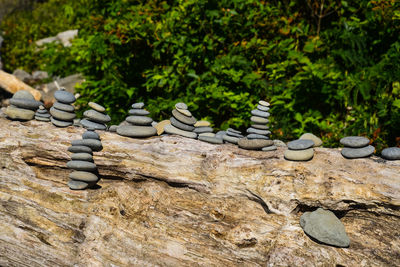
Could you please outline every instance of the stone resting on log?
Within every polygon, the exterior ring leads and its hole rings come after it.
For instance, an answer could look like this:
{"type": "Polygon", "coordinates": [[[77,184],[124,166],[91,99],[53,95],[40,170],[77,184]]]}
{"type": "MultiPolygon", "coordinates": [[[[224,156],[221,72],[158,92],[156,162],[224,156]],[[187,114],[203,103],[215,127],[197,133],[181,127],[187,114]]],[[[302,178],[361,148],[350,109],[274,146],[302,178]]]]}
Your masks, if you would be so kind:
{"type": "Polygon", "coordinates": [[[99,131],[104,149],[93,156],[101,178],[97,188],[84,191],[72,191],[67,186],[69,170],[66,165],[70,157],[67,149],[71,141],[80,138],[85,129],[72,127],[58,128],[48,123],[36,121],[23,122],[6,120],[0,111],[0,266],[231,266],[400,266],[400,161],[384,161],[377,157],[349,160],[342,157],[338,149],[316,148],[313,160],[306,162],[293,162],[284,160],[282,147],[270,152],[244,150],[230,144],[216,145],[178,136],[158,136],[145,139],[136,139],[120,136],[114,133],[99,131]],[[306,212],[319,209],[331,210],[342,222],[350,241],[349,248],[339,248],[318,243],[305,234],[300,225],[300,217],[306,212]]]}

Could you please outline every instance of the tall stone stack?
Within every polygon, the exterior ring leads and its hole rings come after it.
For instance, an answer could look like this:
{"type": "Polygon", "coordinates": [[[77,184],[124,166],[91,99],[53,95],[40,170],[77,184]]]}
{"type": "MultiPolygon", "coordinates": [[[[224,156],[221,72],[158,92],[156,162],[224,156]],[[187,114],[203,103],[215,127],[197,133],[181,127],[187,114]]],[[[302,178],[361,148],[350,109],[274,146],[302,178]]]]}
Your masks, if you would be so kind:
{"type": "Polygon", "coordinates": [[[102,106],[98,104],[93,102],[89,102],[88,104],[91,109],[88,110],[83,113],[84,117],[85,118],[80,121],[80,123],[83,127],[87,129],[91,128],[97,130],[106,130],[107,126],[106,123],[110,122],[111,120],[110,116],[106,114],[105,113],[105,108],[102,106]]]}
{"type": "Polygon", "coordinates": [[[152,125],[153,119],[147,115],[151,113],[144,109],[145,104],[141,102],[139,103],[134,103],[129,111],[129,116],[125,120],[126,125],[121,125],[116,128],[116,132],[120,135],[129,137],[138,138],[144,138],[153,136],[157,134],[157,130],[152,125]]]}
{"type": "Polygon", "coordinates": [[[10,106],[8,106],[5,112],[8,118],[15,120],[31,120],[35,117],[35,112],[39,106],[43,105],[43,103],[34,99],[33,95],[29,91],[21,90],[16,92],[10,100],[10,106]]]}
{"type": "Polygon", "coordinates": [[[164,127],[164,131],[169,134],[174,134],[190,138],[197,139],[198,134],[194,132],[194,125],[197,121],[192,115],[185,103],[177,103],[172,111],[172,116],[170,119],[171,124],[166,124],[164,127]]]}
{"type": "Polygon", "coordinates": [[[40,105],[35,114],[35,119],[39,121],[50,122],[50,118],[51,116],[48,112],[43,105],[40,105]]]}
{"type": "Polygon", "coordinates": [[[93,159],[93,151],[101,151],[103,147],[101,143],[100,136],[95,132],[93,128],[89,128],[82,136],[82,139],[78,140],[72,140],[70,148],[69,146],[68,151],[73,153],[71,156],[71,161],[67,162],[67,167],[75,171],[69,174],[70,179],[68,183],[69,188],[73,190],[81,190],[92,187],[99,181],[97,167],[93,159]]]}
{"type": "Polygon", "coordinates": [[[269,134],[271,133],[267,124],[269,120],[270,113],[268,112],[270,104],[266,101],[260,100],[257,106],[257,109],[251,111],[251,115],[252,115],[250,119],[252,123],[251,127],[247,129],[248,135],[244,138],[240,138],[238,141],[239,148],[257,150],[269,151],[277,149],[273,145],[273,141],[269,139],[269,134]]]}
{"type": "Polygon", "coordinates": [[[228,143],[235,144],[237,145],[240,138],[244,138],[244,137],[240,131],[230,128],[228,128],[225,133],[222,137],[225,142],[228,143]]]}
{"type": "Polygon", "coordinates": [[[357,136],[348,136],[348,137],[341,138],[340,143],[345,146],[342,150],[341,153],[343,157],[350,159],[352,159],[368,157],[373,154],[373,153],[375,149],[373,146],[369,145],[370,141],[368,138],[357,136]]]}
{"type": "Polygon", "coordinates": [[[65,90],[65,88],[60,88],[60,90],[57,90],[54,94],[56,101],[53,105],[50,110],[51,117],[51,121],[55,126],[60,127],[67,127],[73,125],[73,121],[76,116],[75,111],[75,107],[72,105],[76,100],[75,96],[71,93],[65,90]]]}

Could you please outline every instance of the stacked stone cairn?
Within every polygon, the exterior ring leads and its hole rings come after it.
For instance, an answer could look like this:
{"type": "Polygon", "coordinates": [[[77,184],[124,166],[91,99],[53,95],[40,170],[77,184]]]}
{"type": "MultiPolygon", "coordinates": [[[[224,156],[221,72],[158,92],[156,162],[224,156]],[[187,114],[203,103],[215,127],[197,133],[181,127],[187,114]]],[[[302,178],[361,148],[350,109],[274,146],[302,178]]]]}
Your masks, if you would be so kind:
{"type": "Polygon", "coordinates": [[[7,108],[5,112],[7,116],[11,119],[16,120],[31,120],[35,117],[35,112],[39,106],[43,105],[43,103],[34,99],[33,95],[29,91],[21,90],[16,92],[10,100],[10,104],[7,108]]]}
{"type": "Polygon", "coordinates": [[[213,133],[213,128],[209,125],[211,125],[210,122],[206,121],[202,120],[204,121],[198,121],[194,124],[195,130],[194,128],[194,132],[198,134],[198,140],[214,144],[222,144],[223,142],[222,138],[221,137],[217,137],[215,133],[213,133]]]}
{"type": "Polygon", "coordinates": [[[290,142],[287,144],[288,148],[284,153],[284,157],[286,160],[299,161],[307,161],[312,159],[314,155],[314,151],[313,147],[315,144],[313,140],[307,139],[299,139],[290,142]]]}
{"type": "Polygon", "coordinates": [[[50,118],[51,116],[48,112],[43,105],[40,105],[35,114],[35,119],[39,121],[50,122],[50,118]]]}
{"type": "Polygon", "coordinates": [[[76,100],[75,96],[71,93],[65,90],[65,88],[60,88],[60,90],[57,90],[54,94],[56,101],[53,105],[50,110],[51,117],[51,121],[55,126],[60,127],[67,127],[73,125],[73,122],[76,116],[75,111],[75,107],[72,105],[76,100]]]}
{"type": "Polygon", "coordinates": [[[144,138],[153,136],[157,134],[157,130],[152,126],[153,119],[147,115],[151,113],[144,109],[145,104],[141,102],[139,103],[134,103],[129,111],[129,116],[125,119],[126,125],[121,125],[116,128],[116,132],[120,135],[129,137],[138,138],[144,138]]]}
{"type": "Polygon", "coordinates": [[[93,186],[99,181],[97,167],[93,160],[93,151],[97,152],[102,150],[102,145],[99,134],[94,131],[94,128],[90,128],[82,135],[82,139],[78,140],[72,140],[70,148],[69,146],[68,151],[73,153],[71,156],[71,161],[67,162],[67,167],[75,171],[69,174],[70,179],[68,183],[69,188],[73,190],[82,190],[93,186]]]}
{"type": "Polygon", "coordinates": [[[174,134],[194,139],[196,139],[198,135],[195,131],[194,133],[195,128],[194,126],[197,121],[192,115],[185,103],[177,103],[172,111],[172,116],[170,119],[170,124],[166,124],[164,127],[164,132],[168,134],[174,134]]]}
{"type": "Polygon", "coordinates": [[[88,110],[83,113],[84,117],[85,118],[80,121],[80,123],[83,127],[87,129],[91,128],[97,130],[106,130],[107,128],[106,122],[107,123],[111,121],[110,115],[105,114],[105,108],[102,106],[98,104],[93,102],[89,102],[88,104],[91,109],[88,110]]]}
{"type": "Polygon", "coordinates": [[[269,139],[269,134],[271,133],[267,124],[270,121],[268,120],[270,113],[268,112],[270,104],[266,101],[260,100],[257,106],[257,109],[251,111],[252,115],[250,119],[252,123],[251,127],[246,130],[248,134],[245,138],[241,138],[237,141],[240,148],[252,150],[258,150],[269,151],[276,150],[276,146],[273,145],[273,141],[269,139]]]}
{"type": "Polygon", "coordinates": [[[222,136],[222,139],[227,143],[235,144],[237,145],[240,138],[244,138],[244,137],[240,131],[230,128],[228,128],[222,136]]]}
{"type": "Polygon", "coordinates": [[[369,145],[370,141],[368,138],[357,136],[348,136],[348,137],[341,138],[340,143],[345,146],[342,150],[341,153],[343,157],[350,159],[352,159],[368,157],[373,153],[375,149],[373,146],[369,145]]]}

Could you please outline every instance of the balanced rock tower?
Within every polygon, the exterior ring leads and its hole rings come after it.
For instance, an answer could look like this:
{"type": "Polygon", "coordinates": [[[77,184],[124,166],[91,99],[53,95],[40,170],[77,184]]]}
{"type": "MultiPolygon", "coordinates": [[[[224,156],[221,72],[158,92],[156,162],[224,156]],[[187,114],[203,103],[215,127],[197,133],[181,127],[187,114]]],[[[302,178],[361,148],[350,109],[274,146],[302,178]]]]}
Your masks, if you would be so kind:
{"type": "Polygon", "coordinates": [[[35,119],[39,121],[50,122],[50,118],[51,116],[48,112],[43,105],[40,105],[35,114],[35,119]]]}
{"type": "Polygon", "coordinates": [[[80,123],[84,128],[89,129],[102,130],[106,130],[107,126],[106,123],[110,122],[111,120],[110,116],[106,114],[105,113],[105,108],[102,106],[98,104],[93,102],[89,102],[88,104],[91,109],[88,110],[83,113],[84,117],[84,119],[80,121],[80,123]]]}
{"type": "Polygon", "coordinates": [[[170,119],[171,124],[165,124],[164,129],[165,133],[172,134],[180,135],[186,137],[196,139],[198,134],[194,132],[194,125],[197,121],[192,115],[185,103],[177,103],[172,111],[172,116],[170,119]]]}
{"type": "Polygon", "coordinates": [[[43,103],[34,99],[33,95],[29,91],[21,90],[16,92],[10,100],[10,104],[7,108],[5,112],[8,118],[15,120],[33,120],[35,113],[39,106],[43,105],[43,103]]]}
{"type": "Polygon", "coordinates": [[[101,151],[103,147],[100,140],[100,136],[95,132],[93,128],[89,128],[82,136],[82,139],[78,140],[72,140],[70,148],[69,146],[68,151],[73,153],[71,156],[71,161],[67,162],[67,167],[75,171],[69,174],[70,179],[68,183],[69,188],[73,190],[82,190],[93,186],[99,181],[97,167],[93,160],[93,151],[101,151]]]}
{"type": "Polygon", "coordinates": [[[139,103],[134,103],[129,111],[129,116],[125,120],[125,125],[121,125],[116,128],[116,132],[120,135],[129,137],[138,138],[144,138],[153,136],[157,134],[157,130],[152,126],[153,119],[147,115],[151,113],[144,109],[145,104],[141,102],[139,103]]]}
{"type": "Polygon", "coordinates": [[[76,116],[75,111],[75,107],[72,105],[76,100],[75,96],[71,93],[65,90],[65,88],[60,88],[60,90],[57,90],[54,94],[56,101],[53,105],[50,110],[51,117],[51,121],[55,126],[60,127],[65,127],[73,125],[73,121],[76,116]]]}
{"type": "Polygon", "coordinates": [[[368,157],[373,153],[375,149],[373,146],[369,145],[370,141],[368,138],[357,136],[348,136],[348,137],[341,138],[340,143],[345,146],[342,150],[341,153],[343,157],[350,159],[352,159],[368,157]]]}

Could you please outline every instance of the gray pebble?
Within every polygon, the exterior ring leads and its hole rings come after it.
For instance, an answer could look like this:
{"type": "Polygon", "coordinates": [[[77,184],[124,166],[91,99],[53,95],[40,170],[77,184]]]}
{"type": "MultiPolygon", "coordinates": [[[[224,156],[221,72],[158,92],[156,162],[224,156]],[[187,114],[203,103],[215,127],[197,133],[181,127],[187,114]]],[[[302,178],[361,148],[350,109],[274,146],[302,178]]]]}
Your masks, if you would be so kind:
{"type": "Polygon", "coordinates": [[[88,110],[83,113],[84,116],[92,121],[99,123],[107,123],[111,121],[111,119],[109,115],[101,113],[95,110],[88,110]]]}
{"type": "Polygon", "coordinates": [[[368,138],[357,136],[349,136],[341,139],[340,142],[341,144],[347,147],[357,148],[364,147],[368,145],[370,141],[368,138]]]}
{"type": "Polygon", "coordinates": [[[268,140],[271,139],[267,136],[258,134],[248,134],[246,137],[249,139],[261,139],[268,140]]]}
{"type": "Polygon", "coordinates": [[[73,125],[73,122],[71,121],[66,121],[58,120],[52,117],[51,116],[51,121],[55,126],[60,127],[67,127],[73,125]]]}
{"type": "Polygon", "coordinates": [[[82,190],[88,188],[90,184],[82,181],[70,180],[69,179],[68,184],[69,188],[72,190],[82,190]]]}
{"type": "Polygon", "coordinates": [[[98,181],[100,179],[94,173],[83,171],[75,171],[69,174],[69,178],[76,181],[81,181],[89,183],[94,183],[98,181]]]}
{"type": "Polygon", "coordinates": [[[274,145],[270,145],[272,146],[263,147],[262,150],[263,151],[273,151],[277,150],[277,147],[274,145]]]}
{"type": "Polygon", "coordinates": [[[108,130],[111,132],[116,132],[117,131],[117,127],[119,126],[115,125],[111,125],[108,130]]]}
{"type": "Polygon", "coordinates": [[[174,134],[179,135],[190,138],[195,139],[197,138],[197,133],[192,132],[188,131],[185,131],[177,128],[171,124],[168,124],[164,126],[164,131],[169,134],[174,134]]]}
{"type": "Polygon", "coordinates": [[[172,115],[178,120],[183,123],[187,124],[188,125],[194,125],[197,121],[193,116],[189,117],[184,115],[180,112],[175,109],[172,110],[172,115]]]}
{"type": "Polygon", "coordinates": [[[171,117],[170,120],[171,124],[179,129],[186,131],[192,131],[196,128],[194,126],[185,124],[179,121],[173,117],[171,117]]]}
{"type": "Polygon", "coordinates": [[[202,141],[214,144],[223,144],[223,139],[216,137],[204,136],[200,136],[197,138],[201,141],[202,141]]]}
{"type": "Polygon", "coordinates": [[[252,134],[267,135],[271,134],[272,133],[268,130],[262,130],[251,127],[247,129],[247,133],[252,134]]]}
{"type": "Polygon", "coordinates": [[[11,98],[10,100],[10,104],[17,106],[17,107],[32,110],[37,110],[39,107],[40,106],[44,104],[42,102],[30,99],[16,98],[11,98]]]}
{"type": "Polygon", "coordinates": [[[93,172],[97,170],[96,164],[95,164],[91,162],[76,160],[72,160],[67,163],[67,167],[78,171],[86,171],[93,172]]]}
{"type": "Polygon", "coordinates": [[[88,128],[93,128],[97,130],[106,130],[106,128],[107,128],[105,124],[103,124],[95,122],[92,121],[87,119],[84,119],[80,121],[80,123],[83,127],[88,128]]]}
{"type": "Polygon", "coordinates": [[[270,115],[270,113],[269,112],[265,112],[257,109],[253,110],[252,109],[251,114],[254,116],[256,116],[264,118],[268,118],[270,115]]]}
{"type": "Polygon", "coordinates": [[[150,126],[141,126],[136,125],[132,126],[121,126],[117,127],[116,132],[120,135],[129,137],[140,138],[144,138],[153,136],[157,134],[157,130],[154,127],[150,126]]]}
{"type": "Polygon", "coordinates": [[[238,134],[242,135],[240,134],[242,133],[238,130],[236,130],[232,128],[229,128],[225,131],[238,134]]]}
{"type": "Polygon", "coordinates": [[[50,113],[55,119],[63,121],[71,121],[71,123],[76,116],[77,115],[73,112],[68,112],[56,109],[57,108],[53,107],[50,109],[50,113]]]}
{"type": "Polygon", "coordinates": [[[72,146],[86,146],[91,148],[93,152],[94,151],[100,151],[103,149],[101,141],[94,139],[82,139],[78,140],[73,140],[71,143],[72,146]]]}
{"type": "Polygon", "coordinates": [[[103,113],[105,112],[105,108],[102,106],[94,102],[89,102],[88,105],[90,107],[96,111],[101,112],[99,113],[103,113]]]}
{"type": "Polygon", "coordinates": [[[188,109],[188,106],[184,103],[180,102],[175,104],[175,108],[186,110],[188,109]]]}
{"type": "Polygon", "coordinates": [[[87,153],[75,153],[71,155],[71,160],[79,160],[93,162],[93,156],[91,154],[87,153]]]}
{"type": "Polygon", "coordinates": [[[200,126],[202,127],[196,127],[194,130],[194,132],[198,134],[203,133],[211,133],[213,132],[213,128],[204,126],[200,126]]]}
{"type": "Polygon", "coordinates": [[[258,103],[263,106],[267,106],[266,107],[270,106],[270,103],[266,102],[267,101],[260,100],[258,103]]]}
{"type": "Polygon", "coordinates": [[[390,147],[382,150],[382,157],[389,160],[400,160],[400,148],[398,147],[390,147]]]}
{"type": "Polygon", "coordinates": [[[267,119],[262,117],[256,116],[251,116],[251,119],[250,117],[251,122],[253,122],[257,124],[266,124],[270,121],[267,119]]]}
{"type": "Polygon", "coordinates": [[[35,119],[39,121],[48,122],[50,122],[50,118],[43,117],[37,116],[35,116],[35,119]]]}
{"type": "Polygon", "coordinates": [[[100,137],[98,133],[93,130],[89,130],[89,128],[87,131],[83,133],[82,138],[83,139],[93,139],[100,140],[100,137]]]}
{"type": "Polygon", "coordinates": [[[144,116],[128,116],[126,119],[126,121],[135,125],[146,126],[152,125],[151,124],[153,120],[152,118],[144,116]]]}
{"type": "Polygon", "coordinates": [[[48,120],[51,116],[51,115],[47,113],[40,113],[36,112],[35,115],[35,117],[47,118],[48,120]]]}
{"type": "Polygon", "coordinates": [[[238,140],[238,144],[240,148],[252,150],[259,150],[263,148],[269,146],[273,144],[273,140],[255,139],[242,138],[238,140]]]}
{"type": "Polygon", "coordinates": [[[314,155],[314,149],[312,148],[307,148],[309,149],[297,150],[291,150],[289,149],[284,152],[284,157],[286,160],[299,161],[307,161],[312,159],[314,155]]]}
{"type": "Polygon", "coordinates": [[[54,95],[55,99],[60,102],[68,104],[75,102],[76,100],[75,96],[71,93],[67,91],[63,90],[59,90],[54,93],[54,95]]]}
{"type": "Polygon", "coordinates": [[[231,136],[227,135],[223,135],[222,138],[225,141],[233,144],[237,144],[239,139],[238,137],[231,136]]]}
{"type": "Polygon", "coordinates": [[[262,130],[268,130],[269,128],[270,127],[264,124],[252,124],[251,127],[262,130]]]}
{"type": "Polygon", "coordinates": [[[55,102],[53,105],[56,109],[68,112],[73,112],[75,111],[75,107],[69,104],[59,103],[61,102],[55,102]]]}
{"type": "Polygon", "coordinates": [[[226,135],[233,137],[239,138],[243,138],[244,137],[241,133],[233,132],[228,129],[227,128],[226,135]]]}
{"type": "Polygon", "coordinates": [[[74,153],[86,153],[93,154],[92,149],[90,147],[84,146],[70,146],[69,148],[68,146],[68,151],[74,153]]]}
{"type": "Polygon", "coordinates": [[[287,144],[288,148],[292,150],[302,150],[307,149],[314,146],[314,142],[312,140],[306,139],[300,139],[292,141],[287,144]]]}
{"type": "Polygon", "coordinates": [[[24,90],[20,90],[18,91],[14,94],[12,98],[17,99],[15,98],[22,99],[26,99],[35,100],[34,96],[28,91],[24,90]]]}
{"type": "Polygon", "coordinates": [[[150,114],[150,112],[146,110],[142,109],[130,109],[129,112],[130,115],[135,115],[146,116],[150,114]]]}
{"type": "Polygon", "coordinates": [[[271,108],[258,104],[260,105],[257,105],[257,109],[261,111],[267,111],[271,108]]]}
{"type": "Polygon", "coordinates": [[[141,109],[145,106],[143,102],[141,102],[137,103],[132,104],[131,108],[132,107],[134,109],[141,109]]]}
{"type": "Polygon", "coordinates": [[[227,132],[225,131],[218,131],[216,134],[216,136],[222,138],[222,136],[227,135],[227,132]]]}
{"type": "Polygon", "coordinates": [[[361,158],[371,156],[375,149],[373,146],[369,145],[368,146],[359,148],[344,147],[341,152],[342,155],[346,158],[352,159],[357,158],[361,158]]]}

